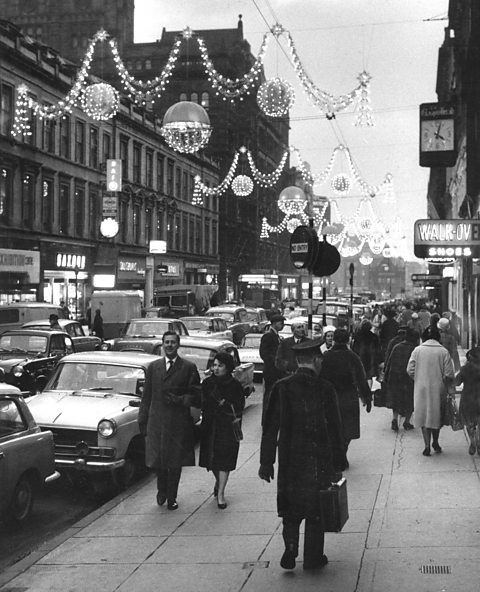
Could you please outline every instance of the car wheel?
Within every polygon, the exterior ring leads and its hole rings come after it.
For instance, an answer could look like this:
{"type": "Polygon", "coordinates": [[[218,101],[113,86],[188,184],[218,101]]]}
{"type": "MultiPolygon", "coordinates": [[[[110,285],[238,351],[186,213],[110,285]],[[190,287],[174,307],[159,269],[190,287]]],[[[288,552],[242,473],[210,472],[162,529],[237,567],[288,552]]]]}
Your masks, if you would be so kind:
{"type": "Polygon", "coordinates": [[[29,517],[32,511],[35,497],[34,490],[34,485],[31,479],[27,475],[23,475],[16,484],[10,505],[6,514],[7,521],[17,523],[25,522],[29,517]]]}
{"type": "Polygon", "coordinates": [[[120,488],[126,488],[133,484],[137,480],[146,473],[145,456],[144,446],[138,442],[133,442],[130,445],[125,458],[125,465],[115,471],[113,477],[116,486],[120,488]]]}

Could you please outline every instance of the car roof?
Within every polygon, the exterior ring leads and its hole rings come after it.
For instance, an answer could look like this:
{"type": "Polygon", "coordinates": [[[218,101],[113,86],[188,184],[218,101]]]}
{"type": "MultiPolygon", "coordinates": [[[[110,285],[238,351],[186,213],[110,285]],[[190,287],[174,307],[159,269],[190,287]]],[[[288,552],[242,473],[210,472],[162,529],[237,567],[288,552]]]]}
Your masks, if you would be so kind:
{"type": "Polygon", "coordinates": [[[236,347],[232,341],[226,339],[222,339],[208,338],[208,340],[192,336],[183,336],[182,334],[180,342],[181,342],[180,346],[199,347],[206,349],[218,349],[224,347],[236,347]]]}
{"type": "Polygon", "coordinates": [[[216,307],[212,307],[207,310],[207,314],[212,312],[217,313],[226,312],[230,312],[238,310],[246,310],[246,308],[242,306],[234,305],[223,305],[216,307]]]}
{"type": "Polygon", "coordinates": [[[166,324],[180,320],[175,318],[157,317],[152,317],[144,318],[146,317],[142,317],[140,318],[133,318],[128,321],[131,322],[143,322],[151,324],[156,322],[166,324]]]}
{"type": "MultiPolygon", "coordinates": [[[[27,322],[22,325],[22,328],[26,328],[34,326],[44,326],[49,327],[50,325],[49,326],[50,321],[47,319],[42,319],[40,320],[34,320],[27,322]]],[[[72,323],[81,324],[77,321],[72,319],[68,319],[60,318],[57,320],[60,326],[64,326],[72,323]]]]}
{"type": "Polygon", "coordinates": [[[207,320],[209,321],[213,318],[210,316],[209,315],[208,319],[204,316],[199,315],[197,316],[190,316],[180,317],[177,319],[176,320],[186,321],[189,320],[207,320]]]}
{"type": "Polygon", "coordinates": [[[2,333],[0,336],[1,337],[9,335],[31,335],[44,336],[47,334],[56,334],[64,336],[65,332],[58,330],[51,329],[45,326],[45,329],[41,328],[42,329],[37,329],[21,328],[12,330],[8,330],[2,333]]]}
{"type": "Polygon", "coordinates": [[[54,304],[42,302],[13,302],[9,303],[0,305],[0,308],[29,307],[27,308],[49,308],[53,310],[61,310],[62,307],[54,304]]]}
{"type": "Polygon", "coordinates": [[[159,356],[137,351],[89,351],[85,352],[81,352],[68,355],[61,359],[61,363],[67,362],[102,363],[113,363],[143,367],[149,366],[152,362],[159,359],[159,356]]]}

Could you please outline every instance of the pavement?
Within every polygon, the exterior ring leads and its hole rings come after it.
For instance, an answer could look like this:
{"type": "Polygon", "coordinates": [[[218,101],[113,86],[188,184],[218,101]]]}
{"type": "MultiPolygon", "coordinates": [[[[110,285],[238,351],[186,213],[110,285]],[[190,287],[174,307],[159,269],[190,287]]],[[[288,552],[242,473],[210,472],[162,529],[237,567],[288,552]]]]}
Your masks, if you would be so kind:
{"type": "Polygon", "coordinates": [[[61,536],[47,542],[36,551],[0,574],[0,592],[91,592],[92,588],[106,592],[269,592],[321,590],[325,592],[480,592],[480,455],[470,456],[465,432],[442,428],[439,438],[444,452],[427,457],[422,456],[423,442],[420,429],[395,433],[390,428],[391,414],[390,410],[373,408],[371,414],[361,413],[361,439],[352,442],[349,452],[350,468],[346,471],[350,517],[341,533],[327,533],[325,550],[330,563],[322,569],[307,572],[302,569],[302,547],[295,571],[285,571],[278,565],[283,549],[281,522],[276,513],[276,481],[268,484],[257,477],[259,463],[261,394],[256,391],[244,415],[244,439],[241,445],[237,469],[231,475],[226,491],[227,509],[219,510],[212,494],[214,477],[203,469],[194,466],[183,470],[178,500],[179,509],[173,512],[155,504],[155,479],[150,478],[119,496],[76,524],[61,536]]]}

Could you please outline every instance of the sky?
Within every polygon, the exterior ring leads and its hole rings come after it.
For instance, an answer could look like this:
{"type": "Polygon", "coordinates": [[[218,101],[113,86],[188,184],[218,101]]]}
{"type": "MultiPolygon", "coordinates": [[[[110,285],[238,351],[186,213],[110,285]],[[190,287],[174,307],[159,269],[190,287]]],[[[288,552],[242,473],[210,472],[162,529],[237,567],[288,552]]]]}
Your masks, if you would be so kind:
{"type": "MultiPolygon", "coordinates": [[[[250,43],[253,55],[257,55],[264,33],[277,22],[290,32],[303,67],[317,87],[335,95],[349,92],[358,85],[357,76],[364,69],[371,74],[371,101],[375,125],[371,127],[354,127],[355,115],[352,108],[338,114],[335,120],[329,121],[305,96],[289,59],[285,36],[280,36],[280,47],[271,37],[265,61],[266,78],[282,77],[293,86],[297,99],[290,112],[291,123],[290,144],[297,148],[314,173],[320,173],[326,166],[335,147],[341,144],[347,146],[363,179],[371,185],[380,184],[388,172],[393,176],[396,204],[387,206],[379,197],[375,202],[375,211],[382,220],[390,224],[396,214],[400,217],[407,244],[406,259],[416,260],[413,254],[413,226],[415,220],[427,217],[427,188],[429,169],[418,166],[418,104],[437,101],[435,90],[438,54],[447,24],[448,0],[176,0],[173,4],[164,0],[135,0],[135,42],[146,42],[160,39],[163,27],[170,31],[183,29],[187,26],[194,30],[237,27],[238,15],[242,14],[244,36],[250,43]]],[[[353,215],[359,202],[354,196],[341,198],[339,208],[344,216],[353,215]]],[[[348,172],[346,160],[337,158],[336,172],[348,172]]],[[[291,166],[297,162],[293,156],[291,166]]]]}

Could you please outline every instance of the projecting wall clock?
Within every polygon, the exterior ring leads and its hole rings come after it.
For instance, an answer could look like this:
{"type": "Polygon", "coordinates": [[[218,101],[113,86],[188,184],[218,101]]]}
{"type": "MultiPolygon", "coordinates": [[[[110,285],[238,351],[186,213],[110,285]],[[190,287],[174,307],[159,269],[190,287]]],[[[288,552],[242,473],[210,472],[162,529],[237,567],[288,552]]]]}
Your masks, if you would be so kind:
{"type": "Polygon", "coordinates": [[[453,105],[442,103],[425,103],[420,106],[420,166],[431,167],[439,166],[442,167],[454,166],[457,158],[455,136],[455,111],[453,105]]]}

